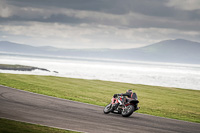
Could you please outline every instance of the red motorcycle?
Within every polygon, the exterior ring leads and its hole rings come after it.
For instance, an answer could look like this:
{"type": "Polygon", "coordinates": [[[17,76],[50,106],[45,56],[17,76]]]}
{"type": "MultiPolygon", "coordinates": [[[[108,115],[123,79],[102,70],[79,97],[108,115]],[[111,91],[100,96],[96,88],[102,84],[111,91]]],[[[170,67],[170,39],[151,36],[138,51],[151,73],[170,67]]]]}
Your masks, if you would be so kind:
{"type": "Polygon", "coordinates": [[[138,106],[139,101],[138,101],[136,93],[133,93],[134,97],[132,98],[126,98],[125,96],[121,96],[119,95],[115,98],[114,96],[111,100],[111,104],[110,102],[107,106],[106,105],[103,111],[106,114],[111,113],[109,112],[121,114],[124,117],[130,117],[128,116],[132,115],[132,113],[139,109],[138,106]]]}

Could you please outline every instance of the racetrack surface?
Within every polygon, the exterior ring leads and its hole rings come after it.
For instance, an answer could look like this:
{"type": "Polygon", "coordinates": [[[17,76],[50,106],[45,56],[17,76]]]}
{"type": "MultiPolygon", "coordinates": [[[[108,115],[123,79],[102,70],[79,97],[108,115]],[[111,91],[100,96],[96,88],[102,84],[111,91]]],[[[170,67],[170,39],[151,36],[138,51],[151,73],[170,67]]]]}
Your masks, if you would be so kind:
{"type": "Polygon", "coordinates": [[[98,133],[110,133],[123,132],[130,133],[134,132],[139,133],[178,133],[176,132],[185,133],[200,133],[200,124],[196,123],[182,121],[170,119],[135,113],[131,116],[129,118],[125,118],[120,115],[116,114],[103,114],[103,107],[71,101],[33,93],[7,87],[0,86],[0,117],[5,118],[26,122],[50,126],[67,129],[75,130],[83,132],[98,133]]]}

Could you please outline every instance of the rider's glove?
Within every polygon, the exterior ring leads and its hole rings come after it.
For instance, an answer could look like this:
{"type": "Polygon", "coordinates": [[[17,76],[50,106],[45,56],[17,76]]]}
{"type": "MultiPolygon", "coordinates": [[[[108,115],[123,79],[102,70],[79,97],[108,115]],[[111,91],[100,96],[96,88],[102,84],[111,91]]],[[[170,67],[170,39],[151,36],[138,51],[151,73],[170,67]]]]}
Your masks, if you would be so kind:
{"type": "Polygon", "coordinates": [[[117,94],[114,94],[113,96],[114,98],[117,97],[117,94]]]}

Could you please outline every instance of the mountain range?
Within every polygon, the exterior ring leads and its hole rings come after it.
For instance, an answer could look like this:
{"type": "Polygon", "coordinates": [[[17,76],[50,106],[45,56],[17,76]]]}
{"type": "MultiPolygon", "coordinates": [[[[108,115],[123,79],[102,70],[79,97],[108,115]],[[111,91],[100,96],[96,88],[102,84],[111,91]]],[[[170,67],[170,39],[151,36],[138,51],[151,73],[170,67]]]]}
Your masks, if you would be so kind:
{"type": "Polygon", "coordinates": [[[36,47],[28,45],[21,44],[5,41],[0,41],[0,52],[16,53],[25,54],[43,55],[58,56],[82,57],[93,58],[114,59],[126,60],[145,61],[162,62],[181,63],[196,64],[200,64],[200,43],[181,39],[177,39],[175,40],[167,40],[152,44],[144,47],[128,49],[64,49],[47,46],[40,47],[36,47]]]}

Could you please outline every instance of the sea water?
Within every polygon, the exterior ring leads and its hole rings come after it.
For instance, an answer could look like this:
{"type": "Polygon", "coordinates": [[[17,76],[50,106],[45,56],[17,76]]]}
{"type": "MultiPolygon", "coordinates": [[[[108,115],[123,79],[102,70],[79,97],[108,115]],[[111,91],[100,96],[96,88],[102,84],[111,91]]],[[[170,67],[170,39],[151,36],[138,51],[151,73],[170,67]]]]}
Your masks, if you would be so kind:
{"type": "Polygon", "coordinates": [[[50,70],[50,72],[40,70],[28,71],[1,70],[0,69],[0,73],[28,74],[39,75],[50,75],[54,76],[75,78],[88,79],[93,79],[109,81],[113,81],[129,83],[138,84],[153,85],[157,86],[174,87],[179,88],[200,90],[200,65],[185,64],[163,63],[148,62],[134,61],[114,60],[94,59],[79,58],[65,57],[57,57],[31,56],[15,54],[4,54],[0,53],[0,64],[14,64],[25,65],[43,68],[50,70]]]}

